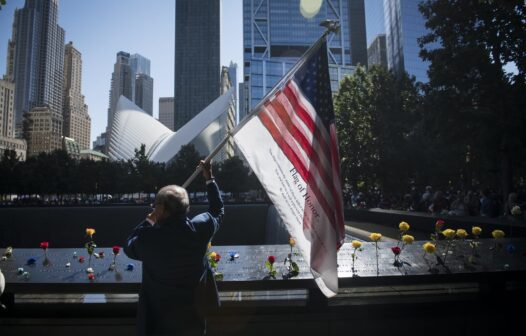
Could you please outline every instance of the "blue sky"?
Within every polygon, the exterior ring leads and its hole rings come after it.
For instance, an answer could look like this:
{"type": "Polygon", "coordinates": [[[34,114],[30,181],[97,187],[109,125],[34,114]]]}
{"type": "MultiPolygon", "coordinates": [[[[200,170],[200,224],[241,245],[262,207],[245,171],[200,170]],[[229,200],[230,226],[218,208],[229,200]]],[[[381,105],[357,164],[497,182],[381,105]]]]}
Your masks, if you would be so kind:
{"type": "MultiPolygon", "coordinates": [[[[154,117],[158,115],[158,97],[172,97],[174,88],[174,53],[175,1],[171,0],[146,1],[142,0],[92,0],[88,1],[70,0],[61,0],[59,7],[59,25],[66,30],[65,42],[73,41],[74,46],[82,53],[83,68],[82,89],[92,121],[91,130],[91,141],[105,129],[107,120],[107,113],[111,75],[117,52],[122,51],[141,54],[151,60],[151,75],[154,79],[154,117]]],[[[238,78],[242,78],[242,0],[221,0],[221,65],[228,65],[231,60],[238,64],[238,78]]],[[[7,43],[11,35],[14,10],[24,6],[24,0],[7,0],[7,4],[0,11],[0,76],[5,73],[6,63],[7,43]]]]}

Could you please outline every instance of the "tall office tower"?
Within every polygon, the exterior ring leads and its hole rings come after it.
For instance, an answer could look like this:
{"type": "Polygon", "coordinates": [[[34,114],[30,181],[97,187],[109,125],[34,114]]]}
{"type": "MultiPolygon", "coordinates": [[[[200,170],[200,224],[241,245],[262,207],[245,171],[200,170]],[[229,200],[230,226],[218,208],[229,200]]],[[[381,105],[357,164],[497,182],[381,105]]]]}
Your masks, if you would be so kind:
{"type": "Polygon", "coordinates": [[[380,34],[376,36],[376,37],[370,45],[368,49],[368,66],[376,65],[380,65],[387,68],[386,40],[385,34],[380,34]]]}
{"type": "Polygon", "coordinates": [[[7,56],[6,65],[6,73],[4,77],[6,80],[14,82],[14,75],[15,67],[14,69],[15,59],[15,53],[16,31],[16,20],[13,20],[12,31],[12,35],[10,39],[8,41],[7,56]]]}
{"type": "Polygon", "coordinates": [[[0,80],[0,137],[14,138],[14,92],[15,88],[14,83],[8,80],[7,76],[0,80]]]}
{"type": "Polygon", "coordinates": [[[219,96],[220,71],[220,0],[176,0],[175,52],[175,94],[175,113],[174,130],[178,129],[190,120],[219,96]]]}
{"type": "Polygon", "coordinates": [[[174,119],[174,98],[172,97],[160,97],[159,100],[159,121],[171,130],[173,131],[174,119]]]}
{"type": "Polygon", "coordinates": [[[253,108],[271,89],[322,34],[326,29],[320,26],[320,22],[329,19],[339,21],[341,26],[340,32],[329,38],[328,46],[329,52],[329,70],[331,78],[331,88],[333,92],[338,90],[340,80],[346,75],[350,75],[353,71],[349,33],[349,0],[338,0],[324,1],[317,12],[306,12],[304,8],[300,8],[300,2],[293,0],[274,1],[270,0],[243,0],[244,42],[244,83],[248,85],[249,105],[247,110],[253,108]]]}
{"type": "Polygon", "coordinates": [[[349,32],[350,42],[351,60],[351,64],[356,66],[360,64],[366,67],[368,62],[367,55],[366,28],[365,19],[365,13],[364,0],[349,0],[349,12],[348,16],[349,20],[349,32]]]}
{"type": "Polygon", "coordinates": [[[84,97],[81,92],[82,64],[81,53],[73,46],[73,42],[69,42],[65,47],[64,78],[64,94],[63,117],[64,121],[63,126],[63,134],[65,137],[72,138],[78,143],[81,149],[90,149],[90,142],[91,120],[88,112],[88,108],[84,101],[84,97]]]}
{"type": "Polygon", "coordinates": [[[116,63],[114,65],[114,70],[112,74],[110,91],[109,96],[109,102],[108,115],[107,130],[111,130],[111,127],[117,102],[120,96],[122,95],[133,101],[132,77],[133,79],[133,83],[135,78],[132,74],[130,63],[130,54],[126,52],[120,51],[117,55],[116,63]]]}
{"type": "MultiPolygon", "coordinates": [[[[220,129],[219,133],[221,133],[220,137],[222,140],[226,136],[228,132],[232,132],[236,124],[236,107],[235,96],[234,99],[228,108],[228,112],[221,117],[219,121],[220,129]]],[[[228,91],[233,87],[232,82],[230,75],[231,67],[223,66],[221,71],[220,92],[221,95],[226,93],[228,91]]],[[[233,137],[229,137],[224,147],[218,155],[219,161],[225,160],[234,156],[234,142],[233,137]]]]}
{"type": "Polygon", "coordinates": [[[425,22],[424,18],[418,9],[419,0],[384,0],[384,11],[386,35],[387,60],[389,69],[393,69],[396,73],[400,73],[405,70],[410,75],[414,75],[417,81],[428,82],[427,70],[429,66],[429,62],[424,62],[419,56],[420,49],[418,45],[417,39],[426,34],[425,22]]]}
{"type": "Polygon", "coordinates": [[[150,115],[153,116],[153,78],[146,74],[143,73],[136,75],[135,82],[135,104],[150,115]]]}
{"type": "Polygon", "coordinates": [[[63,92],[64,42],[64,30],[57,24],[58,16],[58,0],[26,0],[24,8],[15,10],[13,39],[15,45],[13,78],[15,82],[15,122],[17,129],[21,130],[24,114],[30,112],[33,108],[48,106],[51,112],[61,115],[63,101],[62,96],[63,92]]]}
{"type": "MultiPolygon", "coordinates": [[[[136,79],[140,75],[145,75],[150,76],[150,60],[147,58],[139,54],[134,54],[130,56],[129,61],[131,73],[131,78],[135,79],[135,81],[132,81],[132,96],[131,100],[137,104],[136,94],[137,92],[136,87],[136,79]]],[[[153,83],[152,85],[152,100],[153,98],[153,83]]]]}
{"type": "Polygon", "coordinates": [[[239,95],[239,100],[238,98],[239,104],[239,121],[243,120],[249,113],[250,106],[249,101],[249,83],[247,82],[241,82],[243,83],[239,83],[238,89],[239,95]]]}

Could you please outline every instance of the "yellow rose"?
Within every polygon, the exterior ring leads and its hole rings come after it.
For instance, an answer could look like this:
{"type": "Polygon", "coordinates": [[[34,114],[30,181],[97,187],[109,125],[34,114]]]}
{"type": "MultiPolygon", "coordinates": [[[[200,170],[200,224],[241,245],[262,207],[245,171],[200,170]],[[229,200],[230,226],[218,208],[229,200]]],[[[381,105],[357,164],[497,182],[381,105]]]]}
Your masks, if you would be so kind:
{"type": "Polygon", "coordinates": [[[472,234],[475,236],[479,236],[481,234],[482,230],[480,227],[476,226],[475,226],[473,227],[472,228],[472,234]]]}
{"type": "Polygon", "coordinates": [[[352,246],[356,249],[360,248],[362,245],[363,244],[359,241],[355,240],[352,241],[352,246]]]}
{"type": "Polygon", "coordinates": [[[209,258],[213,259],[214,261],[217,255],[217,253],[215,252],[210,252],[209,254],[209,258]]]}
{"type": "Polygon", "coordinates": [[[414,240],[414,237],[410,235],[403,235],[402,237],[402,241],[406,244],[412,244],[414,240]]]}
{"type": "Polygon", "coordinates": [[[212,245],[210,241],[208,244],[208,247],[206,248],[210,249],[212,246],[212,245]]]}
{"type": "Polygon", "coordinates": [[[94,230],[96,229],[91,228],[87,228],[86,230],[86,234],[91,238],[96,231],[94,230]]]}
{"type": "Polygon", "coordinates": [[[500,230],[495,230],[492,232],[492,236],[496,239],[503,238],[505,235],[504,231],[500,230]]]}
{"type": "Polygon", "coordinates": [[[382,237],[382,234],[378,233],[371,233],[369,236],[370,239],[375,242],[379,241],[382,237]]]}
{"type": "Polygon", "coordinates": [[[408,231],[410,228],[409,224],[407,222],[403,221],[401,223],[400,221],[399,228],[400,230],[406,232],[404,231],[408,231]]]}
{"type": "Polygon", "coordinates": [[[456,234],[455,230],[449,229],[445,229],[447,230],[442,231],[442,233],[445,237],[449,239],[453,239],[454,238],[456,234]]]}
{"type": "Polygon", "coordinates": [[[436,248],[435,244],[429,243],[431,242],[425,242],[427,243],[423,244],[423,249],[424,249],[426,253],[430,253],[430,254],[435,252],[436,248]]]}
{"type": "Polygon", "coordinates": [[[294,247],[296,243],[295,239],[292,237],[290,237],[289,240],[289,245],[292,247],[294,247]]]}
{"type": "Polygon", "coordinates": [[[457,229],[456,234],[456,236],[462,239],[466,238],[468,235],[469,234],[465,231],[467,230],[461,229],[457,229]]]}

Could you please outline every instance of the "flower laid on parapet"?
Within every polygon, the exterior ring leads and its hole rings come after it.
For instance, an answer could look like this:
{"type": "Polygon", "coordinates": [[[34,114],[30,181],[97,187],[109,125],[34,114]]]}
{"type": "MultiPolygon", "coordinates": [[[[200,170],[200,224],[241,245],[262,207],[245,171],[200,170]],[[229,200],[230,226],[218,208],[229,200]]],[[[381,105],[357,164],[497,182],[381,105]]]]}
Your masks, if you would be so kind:
{"type": "Polygon", "coordinates": [[[403,235],[410,229],[410,225],[407,222],[403,221],[399,223],[399,231],[400,229],[399,237],[399,241],[400,241],[403,235]]]}
{"type": "Polygon", "coordinates": [[[95,233],[96,232],[95,229],[91,228],[87,228],[86,231],[87,237],[88,235],[89,240],[85,245],[85,247],[89,256],[88,268],[91,268],[91,262],[92,256],[97,245],[95,244],[93,240],[93,236],[95,233]]]}
{"type": "Polygon", "coordinates": [[[270,257],[269,255],[265,263],[265,267],[267,268],[268,272],[267,277],[266,275],[265,279],[271,279],[269,278],[276,279],[276,274],[277,272],[275,268],[274,269],[274,264],[276,260],[276,258],[275,257],[271,255],[270,257]]]}
{"type": "Polygon", "coordinates": [[[299,275],[299,267],[296,262],[293,261],[293,247],[295,246],[296,242],[294,238],[290,236],[289,240],[290,252],[284,261],[284,264],[288,273],[282,275],[284,279],[289,279],[291,278],[299,275]]]}
{"type": "Polygon", "coordinates": [[[491,250],[499,251],[502,247],[500,240],[505,237],[505,232],[501,230],[493,230],[492,233],[493,239],[494,237],[495,242],[494,246],[490,247],[490,251],[491,250]]]}
{"type": "Polygon", "coordinates": [[[357,258],[357,253],[358,251],[362,251],[363,249],[361,248],[362,244],[361,242],[357,240],[353,240],[351,243],[354,250],[352,254],[351,253],[352,259],[352,270],[353,276],[354,276],[356,272],[355,265],[355,261],[358,257],[357,258]]]}
{"type": "Polygon", "coordinates": [[[114,270],[116,267],[116,258],[119,254],[121,249],[121,247],[116,245],[112,247],[113,259],[113,260],[109,267],[109,270],[114,270]]]}
{"type": "Polygon", "coordinates": [[[50,262],[48,258],[47,251],[49,247],[49,242],[45,241],[44,241],[40,243],[40,248],[43,249],[44,253],[44,257],[43,264],[45,266],[49,266],[50,264],[50,262]]]}
{"type": "Polygon", "coordinates": [[[443,254],[442,253],[443,257],[442,259],[438,254],[437,257],[437,263],[443,265],[449,273],[449,269],[446,264],[447,259],[448,255],[453,253],[450,249],[452,245],[453,241],[456,236],[456,231],[452,229],[447,229],[442,231],[442,235],[446,238],[446,245],[445,250],[443,254]]]}
{"type": "Polygon", "coordinates": [[[378,243],[382,237],[382,234],[378,233],[371,233],[369,236],[370,239],[375,243],[376,259],[377,276],[379,275],[379,271],[378,256],[378,243]]]}
{"type": "MultiPolygon", "coordinates": [[[[429,272],[434,273],[438,273],[438,269],[434,266],[430,265],[429,262],[426,257],[428,253],[429,254],[435,254],[436,250],[436,245],[430,242],[426,242],[422,246],[424,250],[424,255],[423,257],[428,267],[429,272]]],[[[439,257],[437,256],[436,256],[437,258],[439,257]]]]}
{"type": "Polygon", "coordinates": [[[223,274],[217,271],[218,264],[221,259],[221,255],[218,253],[211,251],[208,255],[208,259],[213,272],[214,278],[217,280],[223,280],[223,274]]]}
{"type": "Polygon", "coordinates": [[[407,222],[403,221],[399,224],[400,235],[399,240],[397,243],[397,246],[392,247],[391,250],[394,255],[394,260],[393,265],[396,267],[400,267],[405,263],[401,261],[400,258],[401,253],[406,246],[412,244],[414,240],[413,236],[407,234],[407,232],[410,228],[410,226],[407,222]]]}
{"type": "Polygon", "coordinates": [[[49,242],[45,241],[44,241],[40,243],[40,248],[43,249],[45,258],[47,259],[47,250],[49,247],[49,242]]]}
{"type": "Polygon", "coordinates": [[[430,238],[437,244],[439,243],[442,232],[442,229],[445,224],[445,221],[441,219],[438,219],[435,223],[434,233],[433,234],[432,233],[430,238]]]}
{"type": "Polygon", "coordinates": [[[468,260],[470,263],[474,263],[474,259],[475,257],[479,257],[478,251],[477,251],[479,244],[479,238],[482,232],[481,228],[477,226],[473,226],[471,231],[473,236],[473,238],[470,242],[471,251],[471,255],[469,256],[468,260]]]}

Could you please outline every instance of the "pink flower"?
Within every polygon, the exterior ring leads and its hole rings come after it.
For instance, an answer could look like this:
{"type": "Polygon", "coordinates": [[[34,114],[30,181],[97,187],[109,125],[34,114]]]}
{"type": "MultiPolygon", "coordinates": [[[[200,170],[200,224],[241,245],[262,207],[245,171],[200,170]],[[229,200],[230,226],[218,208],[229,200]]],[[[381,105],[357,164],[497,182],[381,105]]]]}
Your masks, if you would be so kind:
{"type": "Polygon", "coordinates": [[[44,241],[40,243],[40,248],[44,249],[45,251],[49,246],[49,242],[45,241],[44,241]]]}

